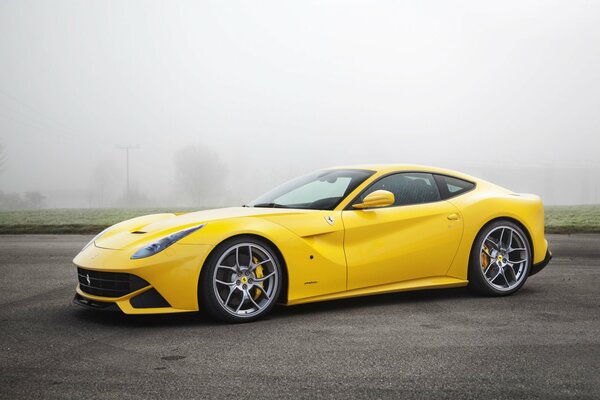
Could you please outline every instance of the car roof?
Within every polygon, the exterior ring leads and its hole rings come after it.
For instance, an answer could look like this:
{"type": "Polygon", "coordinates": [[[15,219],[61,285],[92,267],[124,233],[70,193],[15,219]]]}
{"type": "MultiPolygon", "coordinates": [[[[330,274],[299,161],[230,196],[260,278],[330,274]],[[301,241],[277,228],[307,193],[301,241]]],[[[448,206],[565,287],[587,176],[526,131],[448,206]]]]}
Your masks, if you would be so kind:
{"type": "Polygon", "coordinates": [[[397,172],[427,172],[452,176],[472,181],[477,181],[478,179],[472,176],[456,171],[448,169],[424,165],[412,164],[363,164],[359,165],[355,165],[337,166],[330,169],[352,169],[367,170],[382,174],[397,172]]]}

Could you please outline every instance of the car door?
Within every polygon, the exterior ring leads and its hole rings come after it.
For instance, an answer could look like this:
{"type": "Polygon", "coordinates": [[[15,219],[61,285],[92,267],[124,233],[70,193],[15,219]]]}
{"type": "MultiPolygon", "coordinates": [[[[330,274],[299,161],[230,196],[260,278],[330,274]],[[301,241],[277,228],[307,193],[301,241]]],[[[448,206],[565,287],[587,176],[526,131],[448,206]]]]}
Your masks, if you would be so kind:
{"type": "Polygon", "coordinates": [[[432,174],[417,172],[408,172],[389,175],[376,181],[362,193],[352,204],[360,203],[366,195],[376,190],[387,190],[393,193],[395,198],[394,205],[382,208],[352,209],[351,205],[341,213],[345,230],[344,239],[344,250],[346,255],[348,275],[347,286],[348,290],[435,276],[444,276],[456,253],[462,237],[463,223],[458,209],[449,202],[441,200],[438,188],[432,174]]]}

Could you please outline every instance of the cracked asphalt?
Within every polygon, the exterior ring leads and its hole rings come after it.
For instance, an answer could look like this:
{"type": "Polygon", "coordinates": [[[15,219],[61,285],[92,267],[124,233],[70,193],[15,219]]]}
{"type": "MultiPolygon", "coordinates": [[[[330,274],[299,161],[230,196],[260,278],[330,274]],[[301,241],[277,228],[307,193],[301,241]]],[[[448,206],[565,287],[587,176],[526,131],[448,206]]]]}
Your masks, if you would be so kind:
{"type": "Polygon", "coordinates": [[[0,399],[43,398],[85,398],[104,399],[153,398],[170,399],[193,398],[418,398],[537,398],[541,399],[600,398],[600,235],[547,235],[555,257],[546,269],[529,280],[518,294],[504,298],[482,298],[462,289],[402,293],[291,307],[278,306],[267,319],[251,324],[222,325],[195,314],[160,316],[128,316],[118,313],[88,311],[71,304],[76,279],[71,260],[90,237],[74,235],[26,235],[20,236],[0,236],[0,399]]]}

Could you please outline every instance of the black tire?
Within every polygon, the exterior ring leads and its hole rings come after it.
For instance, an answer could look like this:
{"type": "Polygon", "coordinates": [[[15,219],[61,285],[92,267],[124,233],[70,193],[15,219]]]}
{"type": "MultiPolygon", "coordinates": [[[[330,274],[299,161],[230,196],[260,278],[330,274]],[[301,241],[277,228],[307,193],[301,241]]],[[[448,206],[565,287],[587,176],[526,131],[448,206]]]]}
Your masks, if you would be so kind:
{"type": "Polygon", "coordinates": [[[471,252],[468,272],[469,288],[478,293],[487,296],[505,296],[515,293],[524,285],[531,269],[533,255],[531,249],[531,244],[527,235],[519,225],[509,220],[497,220],[483,227],[474,241],[471,252]],[[511,240],[513,245],[517,241],[519,247],[507,253],[501,249],[509,249],[513,247],[509,242],[507,246],[507,240],[511,240]],[[513,263],[516,267],[510,266],[510,256],[515,261],[515,257],[519,257],[520,263],[513,263]],[[501,236],[512,230],[508,239],[501,236]],[[498,250],[492,248],[494,244],[498,244],[498,250]],[[484,251],[484,240],[488,251],[484,251]],[[493,277],[498,278],[490,282],[493,277]],[[484,274],[487,270],[487,279],[484,274]],[[496,256],[492,257],[487,252],[496,256]],[[488,235],[492,235],[487,241],[488,235]],[[494,243],[496,239],[498,243],[494,243]]]}
{"type": "Polygon", "coordinates": [[[210,316],[221,321],[235,323],[251,322],[261,318],[268,314],[278,301],[283,284],[282,263],[273,247],[265,241],[253,236],[240,236],[225,241],[218,245],[210,255],[204,265],[201,274],[198,291],[199,304],[201,311],[206,310],[210,316]],[[227,260],[231,263],[231,253],[234,248],[238,249],[239,253],[232,256],[239,257],[239,266],[249,267],[248,262],[251,258],[247,254],[266,256],[270,258],[271,262],[265,261],[262,265],[269,268],[269,273],[274,272],[273,277],[268,281],[257,283],[260,278],[255,270],[248,269],[243,272],[233,270],[229,271],[229,267],[218,267],[219,259],[222,264],[227,260]],[[242,310],[246,305],[257,310],[241,316],[228,306],[237,300],[242,310]],[[239,282],[247,271],[248,275],[245,283],[239,282]],[[227,281],[230,285],[218,284],[214,281],[227,281]],[[226,276],[230,273],[230,278],[220,278],[220,274],[226,276]],[[243,249],[250,249],[246,254],[244,254],[243,249]],[[224,300],[228,292],[230,290],[229,296],[224,300]],[[264,308],[258,307],[264,303],[264,308]],[[253,289],[255,294],[250,294],[253,289]]]}

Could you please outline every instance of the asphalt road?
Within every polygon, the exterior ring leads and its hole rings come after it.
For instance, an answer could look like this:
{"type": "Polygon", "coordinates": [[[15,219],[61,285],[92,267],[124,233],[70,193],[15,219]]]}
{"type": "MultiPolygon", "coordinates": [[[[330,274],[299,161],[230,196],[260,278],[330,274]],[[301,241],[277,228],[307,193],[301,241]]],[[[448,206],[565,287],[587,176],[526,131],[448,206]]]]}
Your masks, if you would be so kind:
{"type": "Polygon", "coordinates": [[[76,276],[70,260],[90,237],[84,236],[48,236],[0,236],[0,398],[105,398],[109,399],[146,398],[176,399],[185,398],[367,398],[541,398],[600,398],[600,235],[548,236],[556,257],[544,271],[530,279],[518,294],[505,298],[481,298],[463,289],[403,293],[293,307],[279,307],[265,320],[251,324],[221,325],[193,314],[163,316],[135,317],[114,313],[88,311],[71,304],[76,276]]]}

